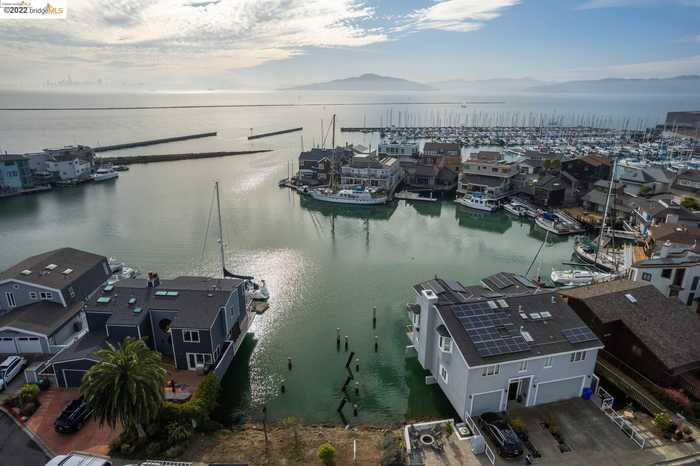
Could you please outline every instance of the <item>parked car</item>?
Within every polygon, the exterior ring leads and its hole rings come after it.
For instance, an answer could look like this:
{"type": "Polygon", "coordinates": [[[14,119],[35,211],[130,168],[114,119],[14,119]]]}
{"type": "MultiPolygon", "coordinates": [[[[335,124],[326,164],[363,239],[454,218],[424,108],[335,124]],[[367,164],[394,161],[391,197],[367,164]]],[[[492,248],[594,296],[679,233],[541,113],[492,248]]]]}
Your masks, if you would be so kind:
{"type": "Polygon", "coordinates": [[[499,455],[505,458],[515,458],[520,457],[523,453],[523,445],[515,432],[502,415],[492,412],[489,412],[479,415],[479,422],[483,433],[491,439],[494,444],[499,455]]]}
{"type": "Polygon", "coordinates": [[[106,458],[95,456],[79,453],[72,453],[67,455],[59,455],[50,460],[45,466],[112,466],[112,463],[106,458]]]}
{"type": "Polygon", "coordinates": [[[54,423],[55,429],[57,432],[64,433],[74,432],[80,430],[85,423],[93,413],[93,409],[81,397],[70,402],[64,409],[54,423]]]}
{"type": "Polygon", "coordinates": [[[7,357],[0,365],[0,390],[5,390],[9,384],[14,378],[26,365],[26,359],[16,355],[7,357]]]}

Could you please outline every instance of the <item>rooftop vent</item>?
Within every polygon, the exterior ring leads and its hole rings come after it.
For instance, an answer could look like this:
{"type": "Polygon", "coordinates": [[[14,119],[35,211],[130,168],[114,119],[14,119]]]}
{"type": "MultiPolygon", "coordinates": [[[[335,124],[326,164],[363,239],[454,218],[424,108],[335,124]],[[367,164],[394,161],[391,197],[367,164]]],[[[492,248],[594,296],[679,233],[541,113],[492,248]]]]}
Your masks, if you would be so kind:
{"type": "Polygon", "coordinates": [[[58,265],[52,263],[52,264],[47,265],[45,268],[47,270],[52,271],[59,267],[58,266],[58,265]]]}
{"type": "Polygon", "coordinates": [[[634,304],[638,303],[637,302],[637,299],[631,294],[625,294],[625,296],[627,299],[629,301],[634,304]]]}
{"type": "Polygon", "coordinates": [[[70,268],[66,268],[62,273],[62,274],[67,275],[71,274],[73,271],[74,270],[70,268]]]}
{"type": "Polygon", "coordinates": [[[20,274],[26,276],[31,275],[31,270],[27,269],[20,271],[20,274]]]}

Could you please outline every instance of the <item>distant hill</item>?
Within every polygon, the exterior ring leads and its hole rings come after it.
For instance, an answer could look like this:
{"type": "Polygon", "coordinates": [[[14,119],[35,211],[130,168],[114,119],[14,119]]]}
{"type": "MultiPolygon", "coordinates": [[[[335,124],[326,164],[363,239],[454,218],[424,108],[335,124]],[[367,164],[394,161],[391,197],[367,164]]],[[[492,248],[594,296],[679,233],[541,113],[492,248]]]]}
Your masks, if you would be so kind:
{"type": "Polygon", "coordinates": [[[431,83],[429,84],[443,91],[460,91],[480,93],[497,93],[520,92],[532,87],[545,85],[549,83],[531,78],[498,78],[496,79],[474,80],[463,80],[457,79],[431,83]]]}
{"type": "Polygon", "coordinates": [[[281,90],[319,90],[356,91],[385,91],[389,90],[408,91],[423,91],[436,90],[433,88],[424,84],[404,79],[377,75],[368,73],[360,76],[343,79],[286,88],[281,90]]]}
{"type": "Polygon", "coordinates": [[[671,94],[700,95],[700,75],[689,75],[670,78],[644,79],[623,79],[611,78],[598,80],[580,81],[572,81],[541,85],[530,87],[525,90],[532,92],[555,93],[579,93],[602,94],[671,94]]]}

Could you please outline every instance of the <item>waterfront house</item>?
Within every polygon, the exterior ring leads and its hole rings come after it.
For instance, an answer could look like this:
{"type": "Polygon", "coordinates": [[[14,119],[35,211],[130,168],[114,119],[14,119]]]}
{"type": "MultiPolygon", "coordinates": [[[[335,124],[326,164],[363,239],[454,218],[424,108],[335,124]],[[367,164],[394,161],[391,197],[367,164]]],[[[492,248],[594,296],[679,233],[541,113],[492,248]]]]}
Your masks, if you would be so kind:
{"type": "Polygon", "coordinates": [[[514,178],[519,172],[519,168],[516,163],[505,160],[500,153],[481,151],[463,163],[459,179],[457,191],[460,194],[465,194],[478,192],[490,198],[498,200],[513,194],[514,190],[514,178]]]}
{"type": "Polygon", "coordinates": [[[408,169],[404,169],[406,186],[413,191],[427,191],[440,193],[444,193],[454,191],[457,185],[458,175],[447,167],[441,167],[430,164],[430,165],[419,163],[408,169]]]}
{"type": "Polygon", "coordinates": [[[675,299],[666,297],[649,283],[623,280],[609,282],[561,291],[568,303],[605,344],[605,355],[611,355],[612,360],[617,366],[630,372],[632,377],[641,378],[639,374],[662,386],[696,386],[700,364],[700,316],[675,299]]]}
{"type": "Polygon", "coordinates": [[[46,182],[52,182],[60,184],[75,184],[90,180],[90,177],[93,171],[95,158],[95,153],[90,147],[81,145],[52,149],[44,149],[43,152],[37,153],[27,154],[30,160],[30,168],[34,177],[39,180],[46,182]]]}
{"type": "Polygon", "coordinates": [[[330,176],[333,170],[334,162],[337,171],[340,166],[347,164],[351,159],[354,154],[352,148],[342,147],[337,147],[336,149],[316,148],[301,152],[298,159],[299,168],[298,177],[303,184],[309,184],[313,185],[320,184],[328,184],[330,181],[330,176]]]}
{"type": "Polygon", "coordinates": [[[66,387],[79,387],[83,374],[96,362],[95,353],[109,342],[117,343],[128,337],[144,339],[148,346],[159,352],[167,359],[172,360],[177,369],[200,370],[211,368],[219,376],[223,375],[241,344],[254,315],[249,311],[245,294],[245,281],[238,279],[219,279],[186,276],[162,281],[157,274],[150,273],[148,279],[129,279],[105,286],[92,296],[85,304],[85,315],[90,333],[74,345],[52,359],[51,364],[59,386],[66,387]]]}
{"type": "Polygon", "coordinates": [[[609,180],[611,175],[612,163],[610,159],[604,156],[596,154],[592,154],[560,162],[562,172],[568,174],[567,179],[572,182],[572,193],[581,190],[584,192],[589,189],[592,184],[599,180],[609,180]]]}
{"type": "Polygon", "coordinates": [[[352,158],[349,164],[341,167],[340,174],[340,187],[351,189],[360,186],[368,188],[377,188],[385,190],[387,192],[392,192],[401,180],[401,170],[397,159],[390,157],[378,158],[371,154],[356,154],[352,158]]]}
{"type": "Polygon", "coordinates": [[[505,411],[514,406],[533,406],[581,396],[584,390],[595,385],[594,370],[597,354],[603,345],[560,296],[553,292],[539,289],[530,281],[518,275],[501,273],[484,279],[480,286],[465,286],[458,282],[436,278],[414,286],[415,303],[407,306],[412,323],[408,335],[412,345],[407,348],[416,355],[421,366],[430,372],[425,383],[437,383],[461,418],[473,417],[487,411],[505,411]]]}
{"type": "Polygon", "coordinates": [[[689,246],[674,246],[670,239],[666,239],[658,252],[652,253],[651,257],[635,261],[631,266],[627,276],[633,281],[652,283],[664,296],[678,299],[682,303],[689,306],[693,304],[695,299],[700,293],[698,286],[700,279],[700,251],[696,250],[697,244],[689,246]]]}
{"type": "Polygon", "coordinates": [[[414,160],[418,158],[419,151],[417,143],[392,141],[390,142],[383,142],[378,145],[377,153],[378,157],[391,157],[399,159],[400,162],[414,160]]]}
{"type": "Polygon", "coordinates": [[[625,190],[632,194],[641,194],[647,196],[668,193],[675,177],[674,173],[659,167],[632,167],[619,165],[615,176],[619,181],[625,185],[625,190]]]}
{"type": "Polygon", "coordinates": [[[456,143],[426,142],[423,147],[423,151],[420,162],[424,165],[433,165],[441,168],[443,167],[452,171],[456,174],[459,174],[462,162],[460,145],[456,143]]]}
{"type": "Polygon", "coordinates": [[[111,273],[107,259],[103,256],[71,248],[61,248],[30,257],[0,273],[0,353],[54,353],[64,348],[83,333],[86,325],[82,312],[83,301],[110,277],[111,273]]]}
{"type": "Polygon", "coordinates": [[[671,191],[681,196],[688,196],[696,198],[700,198],[700,170],[685,170],[685,171],[678,173],[675,180],[672,184],[671,191]]]}
{"type": "Polygon", "coordinates": [[[29,164],[29,159],[26,155],[12,154],[0,154],[0,196],[6,194],[19,193],[27,189],[31,189],[34,185],[29,164]]]}

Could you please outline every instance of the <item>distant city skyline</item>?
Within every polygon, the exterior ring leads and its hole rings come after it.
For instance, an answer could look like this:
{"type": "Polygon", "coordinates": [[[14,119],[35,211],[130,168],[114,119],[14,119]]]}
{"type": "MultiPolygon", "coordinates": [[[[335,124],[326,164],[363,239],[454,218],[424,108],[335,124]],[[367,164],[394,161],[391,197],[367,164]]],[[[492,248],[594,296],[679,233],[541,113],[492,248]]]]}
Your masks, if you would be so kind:
{"type": "Polygon", "coordinates": [[[186,89],[273,89],[372,73],[427,83],[456,79],[529,78],[551,81],[615,78],[645,78],[700,74],[700,0],[263,0],[194,0],[177,2],[170,0],[74,0],[67,3],[67,20],[0,20],[0,88],[24,89],[47,88],[71,75],[74,88],[90,87],[149,90],[186,89]]]}

